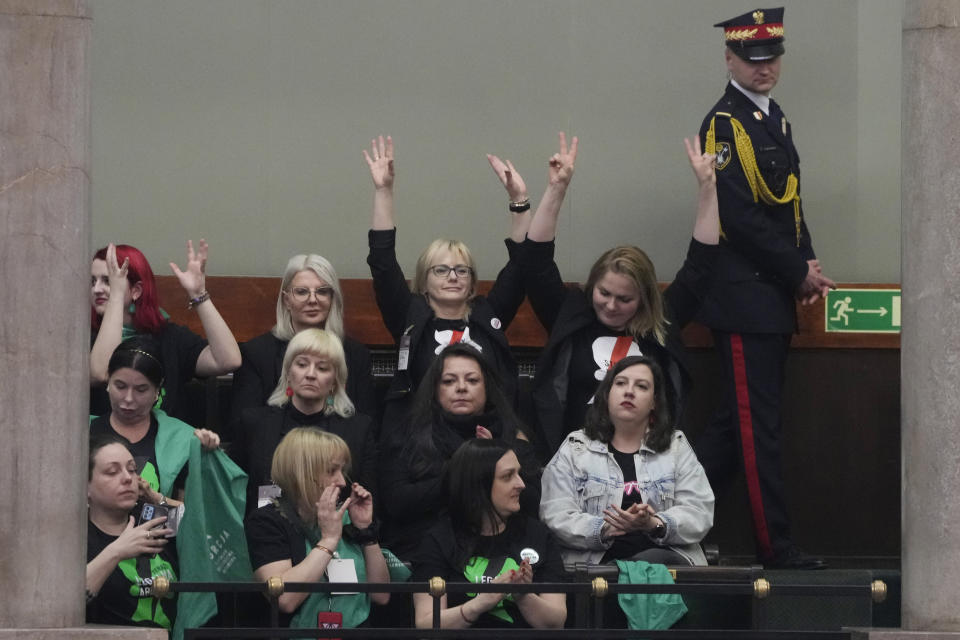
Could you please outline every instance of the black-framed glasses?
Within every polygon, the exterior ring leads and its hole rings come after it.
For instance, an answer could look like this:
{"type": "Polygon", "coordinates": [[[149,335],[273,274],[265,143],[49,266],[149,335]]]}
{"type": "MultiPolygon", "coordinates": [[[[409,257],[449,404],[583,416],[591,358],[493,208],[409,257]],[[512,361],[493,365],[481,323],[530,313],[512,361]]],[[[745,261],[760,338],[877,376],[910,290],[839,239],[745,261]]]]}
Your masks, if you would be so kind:
{"type": "Polygon", "coordinates": [[[306,302],[310,299],[311,295],[315,295],[317,299],[326,298],[331,298],[333,295],[333,289],[330,287],[320,287],[313,289],[305,287],[295,287],[288,290],[287,293],[296,301],[300,303],[306,302]]]}
{"type": "Polygon", "coordinates": [[[447,278],[451,271],[459,278],[464,278],[473,275],[473,269],[467,265],[459,264],[454,266],[442,265],[443,264],[430,267],[429,271],[436,276],[442,278],[447,278]]]}

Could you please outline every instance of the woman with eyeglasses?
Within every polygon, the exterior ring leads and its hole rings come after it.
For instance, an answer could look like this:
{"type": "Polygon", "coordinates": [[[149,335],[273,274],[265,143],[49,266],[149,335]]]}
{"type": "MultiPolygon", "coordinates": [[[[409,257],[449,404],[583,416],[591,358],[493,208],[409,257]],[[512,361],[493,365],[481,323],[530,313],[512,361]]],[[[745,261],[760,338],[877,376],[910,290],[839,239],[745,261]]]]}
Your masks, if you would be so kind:
{"type": "Polygon", "coordinates": [[[376,410],[369,351],[366,346],[344,335],[344,302],[339,280],[332,264],[325,258],[316,254],[299,254],[290,258],[285,269],[276,305],[276,324],[271,330],[241,345],[242,363],[234,376],[231,418],[234,425],[238,424],[245,409],[266,406],[280,379],[287,345],[297,333],[306,329],[322,329],[333,334],[342,342],[347,369],[350,373],[345,392],[359,413],[375,417],[376,410]]]}
{"type": "Polygon", "coordinates": [[[420,254],[412,284],[408,285],[395,253],[396,235],[393,200],[394,170],[394,144],[391,137],[380,136],[372,141],[370,151],[363,150],[375,188],[368,257],[377,301],[383,320],[399,348],[397,371],[387,393],[383,425],[390,430],[403,418],[411,397],[436,356],[446,345],[461,342],[475,347],[497,373],[511,403],[516,403],[518,368],[504,333],[524,299],[525,291],[513,257],[517,244],[523,240],[529,221],[529,202],[523,181],[511,181],[506,185],[511,202],[512,232],[506,243],[510,258],[486,296],[477,295],[478,274],[471,252],[462,241],[437,238],[420,254]]]}

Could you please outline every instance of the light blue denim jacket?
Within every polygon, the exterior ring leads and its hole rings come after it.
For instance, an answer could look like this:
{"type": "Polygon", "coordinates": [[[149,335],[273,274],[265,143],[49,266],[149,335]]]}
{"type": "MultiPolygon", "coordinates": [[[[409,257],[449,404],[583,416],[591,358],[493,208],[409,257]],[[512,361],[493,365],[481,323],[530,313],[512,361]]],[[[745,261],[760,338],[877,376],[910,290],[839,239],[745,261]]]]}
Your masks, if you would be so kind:
{"type": "MultiPolygon", "coordinates": [[[[560,542],[564,562],[568,567],[579,562],[597,564],[614,541],[601,539],[601,529],[604,523],[603,511],[609,504],[622,504],[624,484],[622,471],[605,443],[589,439],[581,429],[568,436],[543,472],[540,516],[560,542]]],[[[669,449],[659,454],[644,446],[634,456],[637,477],[643,501],[654,509],[666,525],[666,535],[655,543],[678,552],[695,565],[707,565],[700,543],[713,524],[714,495],[703,469],[683,433],[674,431],[669,449]]]]}

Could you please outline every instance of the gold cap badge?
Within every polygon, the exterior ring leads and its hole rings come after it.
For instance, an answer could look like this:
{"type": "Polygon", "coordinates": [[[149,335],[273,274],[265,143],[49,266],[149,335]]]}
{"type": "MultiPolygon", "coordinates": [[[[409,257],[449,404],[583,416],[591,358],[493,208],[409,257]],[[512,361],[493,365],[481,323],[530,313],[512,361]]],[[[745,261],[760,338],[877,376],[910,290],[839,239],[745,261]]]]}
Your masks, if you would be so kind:
{"type": "Polygon", "coordinates": [[[752,16],[754,20],[755,24],[759,25],[764,23],[764,12],[761,10],[757,10],[753,12],[752,16]]]}

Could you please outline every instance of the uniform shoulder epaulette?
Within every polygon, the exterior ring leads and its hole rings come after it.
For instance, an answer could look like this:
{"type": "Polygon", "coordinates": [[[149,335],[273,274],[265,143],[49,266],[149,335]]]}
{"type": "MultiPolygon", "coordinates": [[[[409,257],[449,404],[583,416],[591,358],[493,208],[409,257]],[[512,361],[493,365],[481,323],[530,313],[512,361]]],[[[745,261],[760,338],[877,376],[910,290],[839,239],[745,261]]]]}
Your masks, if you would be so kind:
{"type": "Polygon", "coordinates": [[[732,117],[732,114],[728,112],[718,111],[714,113],[717,116],[721,116],[729,119],[730,118],[732,117]]]}

